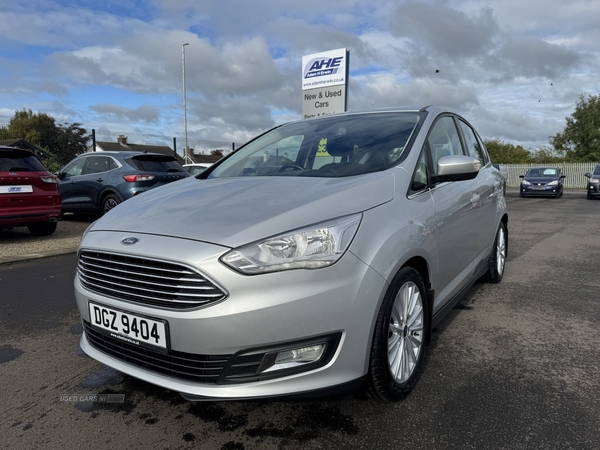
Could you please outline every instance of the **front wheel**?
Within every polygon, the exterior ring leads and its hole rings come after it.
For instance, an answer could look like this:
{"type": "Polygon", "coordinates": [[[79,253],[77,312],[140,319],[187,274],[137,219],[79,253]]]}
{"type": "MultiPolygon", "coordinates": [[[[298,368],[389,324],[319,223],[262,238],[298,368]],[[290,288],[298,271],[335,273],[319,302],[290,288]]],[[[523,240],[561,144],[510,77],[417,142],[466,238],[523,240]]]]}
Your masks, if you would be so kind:
{"type": "Polygon", "coordinates": [[[497,231],[493,249],[492,250],[488,263],[488,271],[485,277],[485,281],[489,283],[499,283],[502,279],[505,267],[505,261],[507,256],[508,242],[508,235],[506,225],[501,221],[497,231]]]}
{"type": "Polygon", "coordinates": [[[416,270],[410,267],[404,267],[398,272],[387,291],[377,318],[372,345],[368,378],[368,391],[372,396],[381,400],[397,401],[405,397],[417,383],[426,347],[426,338],[429,327],[429,314],[425,288],[422,278],[416,270]]]}

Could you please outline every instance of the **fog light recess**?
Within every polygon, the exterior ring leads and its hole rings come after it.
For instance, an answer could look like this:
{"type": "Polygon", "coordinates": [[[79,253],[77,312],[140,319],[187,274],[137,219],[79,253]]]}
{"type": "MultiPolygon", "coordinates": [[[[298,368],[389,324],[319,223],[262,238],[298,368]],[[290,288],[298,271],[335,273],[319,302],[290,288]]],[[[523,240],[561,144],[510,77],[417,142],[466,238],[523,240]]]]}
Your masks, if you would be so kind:
{"type": "Polygon", "coordinates": [[[264,373],[268,373],[280,370],[297,368],[304,365],[317,362],[321,359],[325,352],[327,345],[324,343],[304,347],[265,354],[258,369],[258,374],[264,373]]]}

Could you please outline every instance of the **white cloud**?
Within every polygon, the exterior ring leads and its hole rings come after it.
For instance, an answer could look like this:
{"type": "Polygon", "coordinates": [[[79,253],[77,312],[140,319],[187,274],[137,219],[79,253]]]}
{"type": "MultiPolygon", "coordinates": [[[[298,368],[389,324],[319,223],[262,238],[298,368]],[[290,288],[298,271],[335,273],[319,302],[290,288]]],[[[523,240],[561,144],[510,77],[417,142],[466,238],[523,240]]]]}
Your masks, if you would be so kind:
{"type": "Polygon", "coordinates": [[[283,2],[276,0],[228,3],[203,0],[103,1],[36,0],[4,4],[0,16],[0,62],[4,66],[0,86],[1,113],[10,117],[16,109],[31,108],[87,127],[151,132],[182,138],[182,44],[188,42],[186,49],[187,116],[190,138],[244,141],[279,122],[300,117],[301,102],[300,77],[301,56],[310,53],[344,47],[350,49],[350,109],[364,109],[405,104],[443,104],[459,110],[479,128],[482,135],[534,146],[547,144],[549,136],[561,131],[580,94],[598,94],[600,12],[594,1],[578,0],[566,3],[555,0],[516,0],[388,1],[375,3],[365,0],[283,2]]]}

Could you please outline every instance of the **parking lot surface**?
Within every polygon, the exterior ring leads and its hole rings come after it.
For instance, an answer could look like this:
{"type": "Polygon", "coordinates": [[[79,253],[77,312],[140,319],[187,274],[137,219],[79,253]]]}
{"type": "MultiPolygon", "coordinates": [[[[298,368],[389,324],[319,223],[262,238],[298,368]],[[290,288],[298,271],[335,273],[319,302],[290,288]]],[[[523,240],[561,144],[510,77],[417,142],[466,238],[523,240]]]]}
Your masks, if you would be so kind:
{"type": "Polygon", "coordinates": [[[97,218],[91,215],[81,215],[65,214],[63,220],[58,223],[57,229],[51,236],[33,236],[26,227],[16,227],[12,229],[0,230],[0,263],[12,262],[48,256],[75,252],[80,243],[81,237],[86,228],[97,218]]]}
{"type": "Polygon", "coordinates": [[[178,394],[129,377],[77,354],[81,328],[73,296],[74,254],[0,264],[0,382],[3,402],[0,406],[0,447],[15,449],[47,448],[212,449],[399,449],[597,449],[600,438],[600,306],[598,300],[600,282],[594,262],[600,255],[600,241],[597,236],[600,201],[587,200],[583,190],[566,190],[563,198],[519,198],[517,190],[508,190],[509,250],[504,280],[498,285],[476,283],[454,310],[436,327],[419,384],[403,402],[385,405],[361,394],[297,401],[185,402],[178,394]],[[121,403],[99,403],[90,396],[97,394],[123,395],[121,403]]]}

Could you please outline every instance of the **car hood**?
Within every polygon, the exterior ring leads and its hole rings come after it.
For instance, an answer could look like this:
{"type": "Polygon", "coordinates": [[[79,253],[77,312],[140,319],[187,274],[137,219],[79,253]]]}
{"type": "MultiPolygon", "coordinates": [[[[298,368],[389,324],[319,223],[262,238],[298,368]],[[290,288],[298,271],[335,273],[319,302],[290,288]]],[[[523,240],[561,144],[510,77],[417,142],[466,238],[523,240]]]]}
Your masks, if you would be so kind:
{"type": "Polygon", "coordinates": [[[188,178],[147,192],[124,202],[94,223],[89,231],[115,231],[172,236],[212,243],[233,248],[241,245],[325,220],[363,211],[392,200],[394,193],[394,175],[388,171],[344,178],[260,177],[209,179],[188,178]]]}
{"type": "Polygon", "coordinates": [[[558,177],[524,177],[524,180],[526,180],[532,183],[536,183],[546,184],[552,181],[558,180],[558,177]]]}

